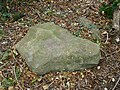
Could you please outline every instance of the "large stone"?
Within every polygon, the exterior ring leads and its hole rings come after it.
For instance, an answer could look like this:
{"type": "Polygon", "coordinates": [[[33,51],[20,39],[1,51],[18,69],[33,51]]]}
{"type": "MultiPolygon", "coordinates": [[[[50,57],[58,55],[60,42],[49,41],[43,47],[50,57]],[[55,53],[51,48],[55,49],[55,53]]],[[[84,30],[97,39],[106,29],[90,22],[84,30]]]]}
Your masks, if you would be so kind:
{"type": "Polygon", "coordinates": [[[52,23],[46,23],[42,24],[39,24],[32,27],[30,29],[26,36],[19,42],[16,44],[16,48],[25,59],[29,67],[35,72],[40,75],[53,71],[70,71],[83,70],[83,69],[92,67],[98,64],[100,57],[100,49],[99,45],[92,42],[88,40],[84,39],[74,36],[65,29],[62,28],[52,23]]]}

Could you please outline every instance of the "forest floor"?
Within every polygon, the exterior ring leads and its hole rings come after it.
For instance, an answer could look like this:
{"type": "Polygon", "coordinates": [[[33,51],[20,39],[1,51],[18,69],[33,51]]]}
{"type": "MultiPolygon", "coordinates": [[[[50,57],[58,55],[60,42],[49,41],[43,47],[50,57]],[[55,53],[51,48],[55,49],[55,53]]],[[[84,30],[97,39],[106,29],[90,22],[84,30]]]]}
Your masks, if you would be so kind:
{"type": "MultiPolygon", "coordinates": [[[[20,19],[16,21],[11,18],[7,21],[3,23],[0,23],[0,27],[4,30],[5,34],[1,39],[0,37],[0,55],[2,55],[0,63],[0,90],[54,90],[120,90],[120,43],[116,43],[114,39],[114,33],[111,28],[112,23],[112,19],[108,19],[104,16],[99,13],[99,7],[103,4],[98,0],[43,0],[35,1],[29,0],[29,2],[19,2],[12,4],[11,5],[11,12],[19,12],[24,14],[24,16],[20,19]],[[77,23],[80,23],[76,20],[81,17],[82,16],[83,16],[90,20],[96,25],[97,25],[101,34],[101,58],[99,63],[98,66],[88,69],[82,71],[74,72],[55,72],[49,73],[43,76],[39,76],[32,72],[28,67],[25,61],[15,48],[15,44],[21,40],[26,34],[30,27],[38,23],[51,22],[53,22],[58,25],[69,30],[71,32],[75,32],[81,28],[81,26],[77,23]]],[[[80,36],[80,37],[85,38],[90,35],[86,32],[87,33],[80,36]]]]}

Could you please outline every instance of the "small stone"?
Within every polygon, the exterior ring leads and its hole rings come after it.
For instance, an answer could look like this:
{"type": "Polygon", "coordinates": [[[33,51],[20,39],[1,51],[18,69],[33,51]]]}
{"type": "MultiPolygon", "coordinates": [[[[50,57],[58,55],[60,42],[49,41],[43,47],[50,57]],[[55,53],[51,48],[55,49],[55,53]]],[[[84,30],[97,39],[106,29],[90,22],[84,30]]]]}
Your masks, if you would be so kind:
{"type": "Polygon", "coordinates": [[[63,76],[61,75],[59,75],[59,76],[61,80],[63,76]]]}
{"type": "Polygon", "coordinates": [[[48,85],[44,85],[43,88],[45,90],[49,89],[48,88],[48,85]]]}
{"type": "Polygon", "coordinates": [[[115,82],[115,78],[112,78],[112,82],[115,82]]]}
{"type": "Polygon", "coordinates": [[[73,23],[74,26],[76,26],[80,23],[73,23]]]}
{"type": "Polygon", "coordinates": [[[120,38],[118,37],[114,40],[116,40],[116,42],[120,42],[120,38]]]}
{"type": "Polygon", "coordinates": [[[98,66],[97,68],[99,71],[100,67],[100,66],[98,66]]]}
{"type": "Polygon", "coordinates": [[[61,12],[56,12],[56,14],[61,14],[61,12]]]}
{"type": "Polygon", "coordinates": [[[105,87],[104,90],[108,90],[109,89],[105,87]]]}
{"type": "Polygon", "coordinates": [[[11,86],[7,89],[10,90],[15,90],[14,86],[11,86]]]}
{"type": "Polygon", "coordinates": [[[58,77],[54,78],[57,80],[60,78],[58,77]]]}
{"type": "Polygon", "coordinates": [[[75,83],[70,83],[70,87],[73,88],[75,85],[75,83]]]}
{"type": "Polygon", "coordinates": [[[6,41],[5,41],[0,44],[6,44],[8,42],[6,41]]]}
{"type": "Polygon", "coordinates": [[[103,80],[103,84],[106,84],[108,82],[105,80],[103,80]]]}
{"type": "Polygon", "coordinates": [[[109,32],[105,31],[102,33],[103,35],[108,33],[109,32]]]}
{"type": "Polygon", "coordinates": [[[51,80],[54,80],[54,78],[51,78],[51,80]]]}
{"type": "Polygon", "coordinates": [[[41,76],[39,79],[38,77],[38,81],[41,81],[42,80],[41,76]]]}
{"type": "Polygon", "coordinates": [[[92,1],[89,0],[85,3],[88,4],[92,1]]]}
{"type": "Polygon", "coordinates": [[[80,74],[82,78],[84,78],[84,74],[81,72],[80,74]]]}
{"type": "Polygon", "coordinates": [[[102,11],[103,16],[104,15],[104,11],[102,11]]]}
{"type": "Polygon", "coordinates": [[[70,86],[70,82],[68,82],[66,83],[68,87],[70,86]]]}
{"type": "Polygon", "coordinates": [[[30,90],[30,88],[27,88],[27,90],[30,90]]]}
{"type": "Polygon", "coordinates": [[[99,14],[99,12],[94,12],[97,14],[99,14]]]}

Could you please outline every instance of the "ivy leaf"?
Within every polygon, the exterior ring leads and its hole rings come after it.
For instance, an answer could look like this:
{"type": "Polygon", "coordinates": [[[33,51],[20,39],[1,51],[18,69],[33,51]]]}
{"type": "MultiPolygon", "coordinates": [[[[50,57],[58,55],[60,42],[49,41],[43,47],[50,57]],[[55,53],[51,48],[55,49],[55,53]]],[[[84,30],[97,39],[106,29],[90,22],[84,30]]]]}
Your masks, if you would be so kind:
{"type": "Polygon", "coordinates": [[[13,80],[11,79],[13,78],[4,78],[2,81],[2,86],[6,88],[10,86],[16,85],[14,84],[17,83],[13,80]]]}
{"type": "Polygon", "coordinates": [[[0,28],[0,38],[1,40],[2,36],[6,35],[5,34],[4,30],[0,28]]]}
{"type": "Polygon", "coordinates": [[[6,17],[10,17],[11,14],[6,12],[2,14],[4,15],[2,16],[6,17]]]}
{"type": "Polygon", "coordinates": [[[4,60],[8,59],[10,51],[8,50],[4,52],[1,60],[4,60]]]}

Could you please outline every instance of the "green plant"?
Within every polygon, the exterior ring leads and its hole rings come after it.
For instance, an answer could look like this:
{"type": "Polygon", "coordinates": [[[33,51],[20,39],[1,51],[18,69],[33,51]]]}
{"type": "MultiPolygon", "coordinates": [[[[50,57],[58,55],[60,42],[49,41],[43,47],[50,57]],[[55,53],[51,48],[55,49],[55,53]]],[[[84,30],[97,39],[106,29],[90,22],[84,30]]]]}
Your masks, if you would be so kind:
{"type": "Polygon", "coordinates": [[[5,21],[9,18],[11,14],[8,12],[8,8],[7,3],[10,3],[12,1],[10,0],[0,0],[0,19],[1,21],[5,21]]]}
{"type": "Polygon", "coordinates": [[[5,33],[3,29],[1,27],[0,30],[0,40],[4,35],[5,37],[5,33]]]}
{"type": "Polygon", "coordinates": [[[4,61],[2,60],[7,60],[9,56],[10,52],[10,50],[6,50],[3,54],[1,58],[0,59],[0,60],[4,61]]]}
{"type": "Polygon", "coordinates": [[[114,10],[118,8],[118,4],[120,3],[120,0],[110,0],[109,3],[105,4],[105,3],[100,7],[100,11],[101,13],[104,12],[104,13],[108,18],[112,19],[113,18],[113,14],[114,10]]]}
{"type": "Polygon", "coordinates": [[[76,31],[72,34],[75,35],[77,37],[79,37],[81,33],[82,29],[80,29],[76,31]]]}
{"type": "Polygon", "coordinates": [[[11,7],[15,7],[14,6],[17,2],[21,2],[18,0],[15,1],[11,0],[0,0],[0,22],[10,21],[9,20],[12,22],[16,21],[26,15],[23,15],[25,14],[15,11],[17,12],[13,12],[11,9],[11,7]],[[11,19],[12,19],[12,20],[11,21],[11,19]]]}
{"type": "Polygon", "coordinates": [[[2,81],[2,86],[5,88],[9,88],[7,87],[12,86],[16,84],[16,82],[11,78],[4,78],[2,81]]]}

